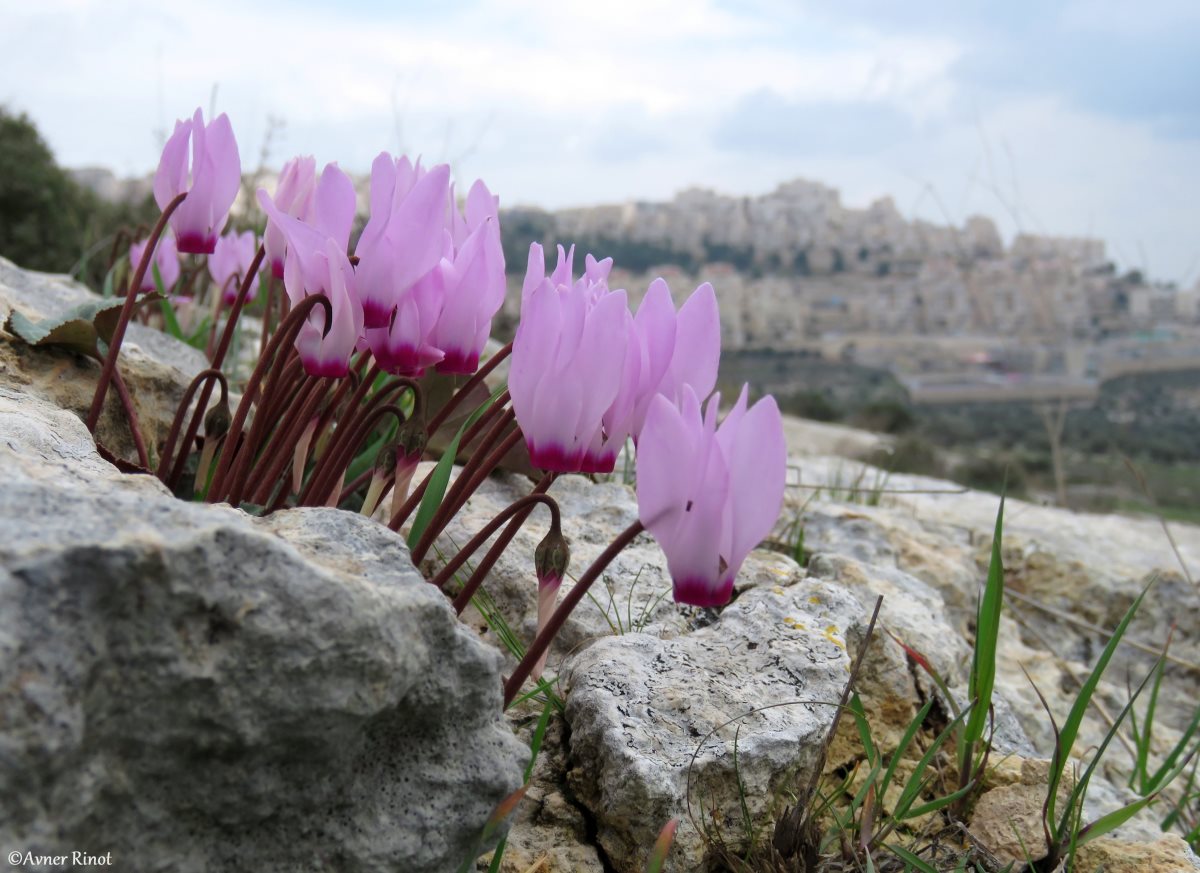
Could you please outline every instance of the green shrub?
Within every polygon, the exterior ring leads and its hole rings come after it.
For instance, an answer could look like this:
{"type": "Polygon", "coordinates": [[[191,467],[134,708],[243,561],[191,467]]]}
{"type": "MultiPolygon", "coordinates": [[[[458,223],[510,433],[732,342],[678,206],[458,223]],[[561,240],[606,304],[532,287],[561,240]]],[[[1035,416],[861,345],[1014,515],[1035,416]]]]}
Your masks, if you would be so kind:
{"type": "Polygon", "coordinates": [[[23,114],[14,115],[0,107],[0,253],[24,267],[41,270],[64,272],[70,270],[83,254],[86,231],[90,218],[97,210],[96,198],[76,184],[56,163],[48,147],[29,118],[23,114]]]}
{"type": "Polygon", "coordinates": [[[157,213],[152,200],[138,204],[108,204],[78,184],[57,164],[50,150],[31,120],[25,114],[14,114],[0,106],[0,254],[25,268],[53,272],[69,272],[97,290],[103,281],[114,235],[119,227],[153,220],[157,213]]]}

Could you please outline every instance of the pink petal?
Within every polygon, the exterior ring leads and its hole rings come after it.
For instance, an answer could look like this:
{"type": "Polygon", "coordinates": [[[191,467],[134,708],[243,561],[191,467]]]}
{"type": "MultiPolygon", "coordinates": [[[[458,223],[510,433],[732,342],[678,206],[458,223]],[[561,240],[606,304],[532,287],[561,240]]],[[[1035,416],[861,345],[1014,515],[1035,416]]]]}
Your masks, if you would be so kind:
{"type": "Polygon", "coordinates": [[[315,192],[315,216],[313,224],[322,235],[335,241],[343,252],[347,250],[349,238],[356,211],[356,197],[352,180],[334,163],[330,163],[325,166],[315,192]]]}
{"type": "Polygon", "coordinates": [[[679,397],[683,385],[690,385],[700,398],[707,397],[715,387],[720,353],[720,322],[716,296],[710,283],[704,283],[697,288],[680,309],[677,317],[676,339],[669,379],[674,394],[679,397]]]}
{"type": "MultiPolygon", "coordinates": [[[[727,456],[730,470],[732,533],[728,562],[734,573],[751,550],[770,533],[781,511],[786,482],[787,454],[780,413],[773,397],[767,396],[760,400],[742,416],[731,423],[735,430],[727,456]]],[[[717,438],[723,442],[723,435],[719,430],[717,438]]],[[[730,425],[728,418],[721,431],[730,425]]]]}

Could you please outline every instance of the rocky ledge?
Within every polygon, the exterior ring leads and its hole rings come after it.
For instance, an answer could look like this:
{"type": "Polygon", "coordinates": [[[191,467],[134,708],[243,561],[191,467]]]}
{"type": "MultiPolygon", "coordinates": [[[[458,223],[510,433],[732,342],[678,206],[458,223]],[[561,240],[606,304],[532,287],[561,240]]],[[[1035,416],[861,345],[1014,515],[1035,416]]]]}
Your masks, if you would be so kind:
{"type": "MultiPolygon", "coordinates": [[[[473,610],[462,621],[412,567],[401,539],[373,522],[339,510],[297,510],[257,520],[235,509],[180,503],[148,476],[125,476],[100,458],[77,413],[95,367],[66,352],[28,348],[0,329],[0,735],[0,848],[42,854],[111,852],[116,869],[450,871],[476,853],[482,825],[499,800],[520,785],[539,711],[526,703],[501,716],[499,676],[514,662],[493,624],[473,610]]],[[[613,564],[557,640],[547,670],[564,704],[550,724],[504,854],[503,871],[639,871],[662,823],[682,819],[668,870],[715,869],[717,844],[765,840],[789,793],[810,779],[850,665],[862,649],[872,605],[882,594],[881,626],[867,653],[859,689],[880,749],[893,750],[921,702],[940,694],[901,643],[922,654],[963,698],[976,599],[986,566],[998,498],[915,477],[892,476],[871,492],[844,484],[883,481],[854,462],[806,452],[805,423],[788,425],[798,476],[773,549],[756,550],[743,568],[733,603],[719,611],[675,607],[660,550],[643,535],[613,564]]],[[[1184,568],[1200,568],[1200,529],[1172,524],[1177,555],[1157,521],[1081,515],[1010,501],[1003,544],[1011,599],[1003,622],[996,713],[997,762],[970,824],[970,839],[997,859],[1019,856],[1012,826],[1035,828],[1053,734],[1021,669],[1028,671],[1060,721],[1112,626],[1150,577],[1157,580],[1097,698],[1105,712],[1121,710],[1127,677],[1143,674],[1172,624],[1177,626],[1160,733],[1170,743],[1200,692],[1200,597],[1184,568]]],[[[637,515],[633,491],[625,484],[565,476],[553,485],[578,570],[637,515]]],[[[1081,869],[1196,872],[1200,862],[1147,811],[1089,848],[1081,869]]],[[[496,613],[525,641],[537,622],[531,557],[546,521],[539,509],[485,583],[496,613]]],[[[140,410],[179,395],[191,370],[156,336],[129,358],[129,387],[140,410]]],[[[0,262],[0,307],[44,316],[58,294],[87,294],[60,279],[20,271],[0,262]]],[[[464,540],[530,483],[506,473],[487,482],[442,536],[442,551],[464,540]]],[[[1126,801],[1127,752],[1114,745],[1089,794],[1088,818],[1126,801]]],[[[845,772],[862,758],[862,747],[851,727],[834,738],[825,767],[845,772]]],[[[1107,727],[1099,710],[1085,721],[1076,752],[1093,748],[1107,727]]]]}

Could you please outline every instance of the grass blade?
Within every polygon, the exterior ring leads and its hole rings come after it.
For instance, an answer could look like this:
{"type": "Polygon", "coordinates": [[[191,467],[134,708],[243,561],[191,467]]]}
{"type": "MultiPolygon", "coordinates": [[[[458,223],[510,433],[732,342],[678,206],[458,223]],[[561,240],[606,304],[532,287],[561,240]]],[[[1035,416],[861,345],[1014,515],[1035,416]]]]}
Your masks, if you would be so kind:
{"type": "Polygon", "coordinates": [[[1004,573],[1002,558],[1002,537],[1005,499],[1002,495],[996,520],[986,585],[978,607],[976,626],[976,635],[969,686],[968,701],[971,705],[970,716],[963,731],[960,755],[961,784],[965,785],[972,776],[975,750],[985,731],[995,680],[1000,617],[1003,603],[1004,573]]]}
{"type": "Polygon", "coordinates": [[[904,862],[922,873],[939,873],[934,867],[909,850],[899,846],[889,844],[885,847],[904,862]]]}
{"type": "MultiPolygon", "coordinates": [[[[1102,676],[1143,599],[1155,581],[1153,577],[1131,605],[1116,628],[1091,673],[1083,684],[1061,729],[1052,760],[1047,797],[1046,818],[1051,827],[1055,827],[1055,810],[1058,787],[1061,783],[1064,771],[1087,708],[1102,676]]],[[[1057,840],[1060,836],[1060,832],[1054,830],[1051,835],[1057,840]]]]}

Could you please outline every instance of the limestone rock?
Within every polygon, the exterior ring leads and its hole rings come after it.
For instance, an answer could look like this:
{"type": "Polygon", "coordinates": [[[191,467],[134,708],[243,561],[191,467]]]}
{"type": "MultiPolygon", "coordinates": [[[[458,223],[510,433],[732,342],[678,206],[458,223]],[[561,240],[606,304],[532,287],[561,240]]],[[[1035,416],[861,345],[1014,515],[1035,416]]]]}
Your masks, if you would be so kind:
{"type": "Polygon", "coordinates": [[[1105,873],[1195,873],[1200,870],[1200,860],[1183,839],[1176,834],[1167,834],[1152,842],[1131,842],[1107,837],[1101,838],[1083,847],[1078,853],[1073,867],[1077,870],[1101,870],[1105,873]]]}
{"type": "Polygon", "coordinates": [[[564,676],[574,769],[568,782],[596,817],[598,841],[616,870],[640,870],[658,831],[673,815],[682,819],[668,866],[677,871],[704,869],[706,843],[693,822],[719,822],[724,840],[736,845],[744,832],[738,789],[740,785],[755,828],[765,824],[782,787],[803,783],[811,773],[832,717],[829,703],[838,700],[849,671],[845,633],[863,620],[859,603],[839,588],[812,579],[786,588],[755,588],[741,594],[712,624],[671,640],[636,633],[603,638],[566,661],[564,676]]]}
{"type": "MultiPolygon", "coordinates": [[[[96,299],[94,292],[66,277],[22,270],[0,256],[0,381],[85,418],[90,407],[100,371],[100,364],[73,352],[53,347],[32,347],[3,329],[13,309],[34,320],[54,318],[84,302],[96,299]]],[[[177,406],[190,380],[208,365],[202,353],[158,331],[132,321],[121,349],[120,370],[135,406],[152,463],[167,436],[177,406]]],[[[136,453],[125,416],[114,389],[110,389],[97,429],[97,439],[120,458],[136,461],[136,453]]]]}
{"type": "Polygon", "coordinates": [[[112,854],[114,868],[125,870],[249,870],[443,871],[455,868],[475,850],[481,827],[498,801],[518,786],[528,753],[501,718],[499,658],[456,619],[444,599],[414,571],[400,540],[378,525],[339,510],[307,509],[256,520],[230,508],[177,502],[150,476],[122,476],[96,456],[90,437],[78,418],[28,395],[0,386],[0,680],[0,844],[50,855],[71,847],[112,854]]]}

